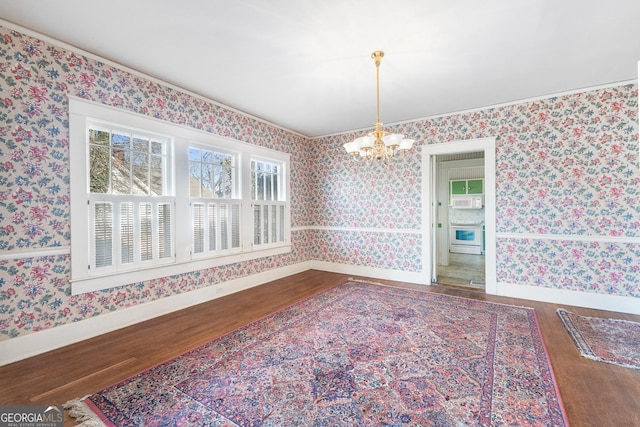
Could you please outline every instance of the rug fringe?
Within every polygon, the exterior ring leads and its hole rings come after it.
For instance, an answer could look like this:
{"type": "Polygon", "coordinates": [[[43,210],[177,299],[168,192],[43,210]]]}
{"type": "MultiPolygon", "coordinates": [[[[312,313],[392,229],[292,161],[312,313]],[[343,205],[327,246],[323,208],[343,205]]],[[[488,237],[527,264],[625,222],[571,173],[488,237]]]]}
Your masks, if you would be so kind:
{"type": "Polygon", "coordinates": [[[76,427],[108,427],[102,421],[89,407],[84,401],[88,397],[73,399],[64,404],[64,409],[68,410],[70,416],[80,423],[76,427]]]}

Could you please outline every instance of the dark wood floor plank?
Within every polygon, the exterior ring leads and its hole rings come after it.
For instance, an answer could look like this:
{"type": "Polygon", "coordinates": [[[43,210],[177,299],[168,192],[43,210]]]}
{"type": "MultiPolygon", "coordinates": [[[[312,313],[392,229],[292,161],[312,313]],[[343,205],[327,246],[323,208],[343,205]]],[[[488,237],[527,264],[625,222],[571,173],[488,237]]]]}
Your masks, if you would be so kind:
{"type": "MultiPolygon", "coordinates": [[[[233,330],[342,282],[350,277],[342,274],[312,270],[182,310],[12,364],[0,367],[0,405],[40,405],[61,404],[73,398],[85,396],[176,356],[233,330]]],[[[572,426],[640,426],[640,371],[592,361],[582,357],[556,314],[559,305],[487,295],[482,292],[435,285],[428,287],[400,282],[372,280],[393,286],[421,289],[444,294],[535,308],[539,324],[569,420],[572,426]]],[[[563,306],[577,314],[599,317],[613,317],[640,321],[640,316],[563,306]]],[[[67,425],[74,425],[67,416],[67,425]]]]}

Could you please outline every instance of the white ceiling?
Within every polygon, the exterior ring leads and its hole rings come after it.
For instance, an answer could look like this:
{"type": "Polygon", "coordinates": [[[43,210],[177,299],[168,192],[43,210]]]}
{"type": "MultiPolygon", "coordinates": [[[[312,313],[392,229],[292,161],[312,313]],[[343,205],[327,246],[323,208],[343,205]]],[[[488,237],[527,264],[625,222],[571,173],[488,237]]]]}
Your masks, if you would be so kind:
{"type": "Polygon", "coordinates": [[[12,22],[307,136],[318,136],[371,127],[376,120],[375,67],[369,55],[375,50],[386,51],[380,68],[381,120],[387,124],[607,84],[637,79],[640,56],[640,0],[321,0],[0,0],[0,17],[12,22]]]}

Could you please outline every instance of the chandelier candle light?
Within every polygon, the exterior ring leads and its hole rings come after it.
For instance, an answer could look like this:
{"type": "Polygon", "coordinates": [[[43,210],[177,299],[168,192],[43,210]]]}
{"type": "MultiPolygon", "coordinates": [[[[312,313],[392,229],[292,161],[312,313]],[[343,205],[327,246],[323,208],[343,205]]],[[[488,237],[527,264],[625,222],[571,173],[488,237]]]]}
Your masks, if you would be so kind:
{"type": "Polygon", "coordinates": [[[404,139],[404,134],[390,134],[382,129],[382,124],[380,120],[380,102],[379,79],[379,68],[381,60],[384,55],[383,51],[374,51],[371,56],[374,60],[376,68],[377,117],[375,125],[375,130],[348,143],[344,144],[345,150],[357,160],[361,157],[369,161],[374,159],[379,160],[387,160],[395,157],[396,153],[403,153],[411,149],[415,141],[412,139],[404,139]]]}

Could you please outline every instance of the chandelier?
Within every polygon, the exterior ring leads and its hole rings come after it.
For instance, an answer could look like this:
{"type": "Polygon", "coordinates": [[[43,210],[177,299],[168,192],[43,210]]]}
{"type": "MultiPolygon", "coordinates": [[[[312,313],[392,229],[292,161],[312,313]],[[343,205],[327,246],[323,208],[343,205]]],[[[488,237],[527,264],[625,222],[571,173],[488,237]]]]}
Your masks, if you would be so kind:
{"type": "Polygon", "coordinates": [[[384,51],[374,51],[371,56],[375,63],[376,69],[377,116],[377,120],[375,124],[375,130],[369,133],[343,145],[346,151],[350,154],[357,160],[361,157],[368,161],[377,160],[387,160],[395,157],[397,153],[403,153],[411,149],[415,141],[412,139],[404,139],[404,134],[391,134],[382,130],[382,124],[380,120],[380,102],[379,79],[379,68],[381,60],[384,55],[384,51]]]}

